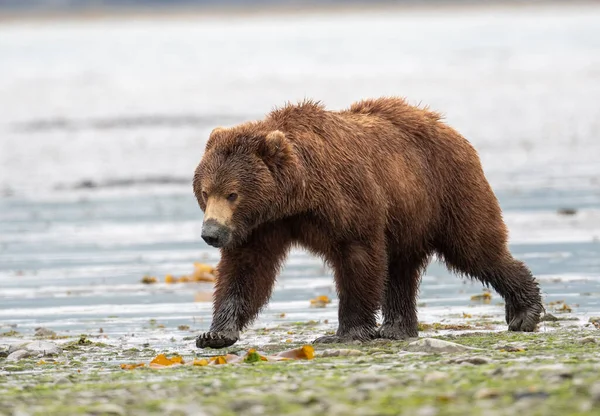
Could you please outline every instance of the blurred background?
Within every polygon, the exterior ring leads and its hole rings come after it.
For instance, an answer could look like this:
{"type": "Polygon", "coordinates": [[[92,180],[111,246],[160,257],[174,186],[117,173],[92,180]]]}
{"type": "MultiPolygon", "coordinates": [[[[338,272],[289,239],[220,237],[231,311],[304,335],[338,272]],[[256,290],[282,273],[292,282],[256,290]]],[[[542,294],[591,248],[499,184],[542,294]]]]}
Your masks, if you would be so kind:
{"type": "MultiPolygon", "coordinates": [[[[0,329],[11,327],[26,332],[40,325],[63,331],[92,331],[101,327],[108,336],[128,335],[154,318],[166,326],[189,325],[193,332],[207,328],[210,322],[210,283],[166,284],[164,276],[190,274],[196,261],[216,265],[220,254],[200,240],[202,214],[192,194],[191,179],[211,129],[261,117],[276,106],[308,98],[321,100],[331,109],[341,109],[362,98],[398,95],[441,112],[479,151],[485,172],[499,198],[511,235],[511,249],[540,279],[549,311],[555,308],[582,318],[600,313],[600,10],[599,2],[504,1],[416,1],[168,1],[0,0],[0,329]],[[157,284],[141,284],[143,276],[156,277],[157,284]]],[[[257,324],[270,325],[279,321],[324,320],[335,326],[337,311],[332,276],[319,259],[295,249],[281,275],[273,300],[257,324]],[[310,308],[310,299],[323,294],[334,300],[324,308],[310,308]]],[[[422,282],[419,314],[422,322],[453,321],[469,315],[503,317],[502,301],[495,293],[487,305],[470,300],[482,291],[481,284],[459,279],[434,262],[422,282]]]]}

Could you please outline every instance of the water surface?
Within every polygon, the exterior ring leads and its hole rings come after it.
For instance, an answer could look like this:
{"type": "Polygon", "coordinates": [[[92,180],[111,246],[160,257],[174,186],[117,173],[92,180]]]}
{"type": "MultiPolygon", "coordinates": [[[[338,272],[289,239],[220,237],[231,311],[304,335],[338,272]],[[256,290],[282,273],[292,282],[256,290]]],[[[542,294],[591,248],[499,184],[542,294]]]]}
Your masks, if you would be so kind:
{"type": "MultiPolygon", "coordinates": [[[[600,106],[600,6],[480,9],[456,11],[401,11],[202,19],[106,20],[79,22],[13,23],[0,26],[0,252],[0,324],[28,332],[41,325],[58,331],[97,332],[118,336],[141,330],[152,318],[170,330],[178,325],[190,325],[194,331],[209,327],[211,304],[193,301],[196,292],[211,290],[211,284],[141,285],[143,275],[189,274],[195,261],[217,264],[219,254],[200,240],[202,216],[191,191],[191,177],[211,128],[259,117],[274,106],[308,97],[323,100],[330,108],[341,108],[362,97],[399,94],[443,112],[448,122],[462,132],[478,149],[487,175],[500,200],[511,235],[511,251],[528,264],[539,279],[547,301],[565,300],[579,318],[600,314],[600,106]],[[575,208],[575,215],[559,215],[562,208],[575,208]]],[[[256,325],[272,325],[285,321],[327,320],[336,324],[336,297],[331,274],[317,258],[295,249],[281,274],[272,300],[256,325]],[[325,309],[310,309],[309,298],[326,294],[335,301],[325,309]]],[[[450,275],[441,264],[429,266],[421,287],[419,319],[428,322],[457,319],[465,313],[500,317],[504,311],[496,294],[490,305],[473,304],[469,297],[482,291],[482,284],[450,275]]]]}

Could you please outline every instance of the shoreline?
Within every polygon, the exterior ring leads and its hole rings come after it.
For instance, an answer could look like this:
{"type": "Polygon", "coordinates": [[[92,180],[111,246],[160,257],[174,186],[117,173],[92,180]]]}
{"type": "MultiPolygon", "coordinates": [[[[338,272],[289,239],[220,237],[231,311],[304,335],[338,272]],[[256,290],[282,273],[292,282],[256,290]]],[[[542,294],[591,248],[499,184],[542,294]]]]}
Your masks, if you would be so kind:
{"type": "Polygon", "coordinates": [[[425,4],[411,1],[393,4],[382,2],[367,4],[285,5],[225,6],[195,6],[177,5],[170,7],[127,7],[79,8],[68,10],[0,10],[0,25],[27,23],[54,23],[58,21],[72,22],[93,21],[152,20],[180,20],[191,19],[198,20],[231,18],[235,19],[248,18],[259,18],[269,16],[320,16],[334,14],[376,13],[387,12],[426,13],[433,12],[454,13],[478,11],[493,11],[500,12],[509,10],[522,11],[531,11],[553,9],[571,10],[580,7],[600,7],[598,3],[591,0],[578,0],[567,3],[556,0],[542,0],[526,3],[504,0],[483,3],[467,1],[463,2],[443,1],[425,4]]]}
{"type": "Polygon", "coordinates": [[[566,320],[545,323],[538,333],[519,333],[503,331],[425,330],[418,338],[404,341],[374,340],[365,343],[312,345],[314,354],[286,361],[258,360],[240,362],[234,360],[255,351],[270,358],[285,351],[304,349],[320,331],[309,322],[247,331],[249,340],[222,350],[198,349],[193,345],[193,335],[184,337],[169,329],[177,338],[157,345],[152,336],[158,329],[149,329],[140,337],[105,338],[102,334],[64,336],[44,328],[23,337],[11,333],[3,334],[0,343],[10,344],[0,348],[0,407],[9,414],[55,415],[72,414],[139,414],[204,415],[209,416],[242,414],[257,415],[292,415],[325,414],[332,416],[361,415],[493,415],[516,414],[534,406],[537,414],[556,416],[595,414],[600,404],[600,381],[597,370],[600,362],[597,352],[600,341],[596,324],[578,325],[566,320]],[[153,368],[152,363],[161,355],[179,358],[181,365],[153,368]],[[19,345],[34,344],[19,357],[19,345]]]}

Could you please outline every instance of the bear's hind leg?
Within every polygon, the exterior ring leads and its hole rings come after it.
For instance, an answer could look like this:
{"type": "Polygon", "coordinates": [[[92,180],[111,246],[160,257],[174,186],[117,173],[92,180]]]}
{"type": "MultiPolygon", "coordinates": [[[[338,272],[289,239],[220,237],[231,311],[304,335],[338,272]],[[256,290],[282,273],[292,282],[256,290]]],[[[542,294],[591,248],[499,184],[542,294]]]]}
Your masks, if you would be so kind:
{"type": "Polygon", "coordinates": [[[314,343],[342,343],[356,340],[365,341],[375,337],[376,329],[376,316],[382,298],[386,271],[386,263],[385,244],[382,239],[375,238],[368,243],[364,242],[353,242],[342,245],[336,249],[330,261],[334,269],[334,275],[339,298],[339,325],[336,335],[317,338],[314,343]]]}
{"type": "Polygon", "coordinates": [[[539,321],[543,308],[541,300],[540,288],[530,271],[523,263],[513,258],[506,247],[498,253],[490,252],[483,252],[481,246],[475,247],[463,247],[459,250],[446,250],[442,253],[448,266],[455,271],[473,277],[490,286],[505,299],[505,316],[509,331],[516,331],[531,332],[535,330],[539,321]]]}
{"type": "Polygon", "coordinates": [[[380,338],[400,340],[418,336],[417,301],[418,290],[422,273],[427,261],[427,256],[416,256],[408,258],[398,255],[390,258],[388,266],[388,274],[382,306],[383,323],[377,332],[377,337],[380,338]]]}

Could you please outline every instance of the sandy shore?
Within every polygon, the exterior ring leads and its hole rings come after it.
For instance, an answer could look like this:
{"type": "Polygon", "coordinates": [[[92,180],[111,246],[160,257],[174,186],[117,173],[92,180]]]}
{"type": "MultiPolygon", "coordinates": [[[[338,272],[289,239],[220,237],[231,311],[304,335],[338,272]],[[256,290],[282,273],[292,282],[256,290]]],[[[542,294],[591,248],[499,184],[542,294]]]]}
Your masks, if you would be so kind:
{"type": "MultiPolygon", "coordinates": [[[[543,323],[538,333],[480,332],[442,324],[425,327],[419,340],[397,341],[377,340],[363,344],[341,345],[315,345],[314,359],[271,362],[204,364],[216,355],[229,355],[225,361],[247,354],[251,347],[268,356],[307,345],[320,331],[315,323],[299,323],[270,328],[258,328],[245,333],[245,342],[225,350],[198,350],[193,347],[193,334],[182,338],[179,334],[186,328],[159,328],[151,323],[146,332],[129,339],[104,339],[101,334],[68,336],[39,329],[36,338],[5,331],[0,338],[0,414],[37,415],[94,414],[249,415],[513,415],[524,411],[529,415],[596,415],[600,404],[600,363],[598,330],[593,323],[581,322],[574,319],[543,323]],[[9,343],[13,351],[30,342],[47,346],[49,353],[38,353],[16,361],[14,352],[6,358],[9,343]],[[159,354],[182,357],[183,364],[159,369],[149,368],[149,363],[159,354]],[[177,336],[168,345],[158,346],[146,341],[157,331],[169,331],[177,336]],[[122,364],[144,365],[134,369],[122,369],[122,364]],[[53,344],[61,350],[52,354],[53,344]]],[[[465,322],[463,328],[471,328],[474,322],[465,322]]]]}

